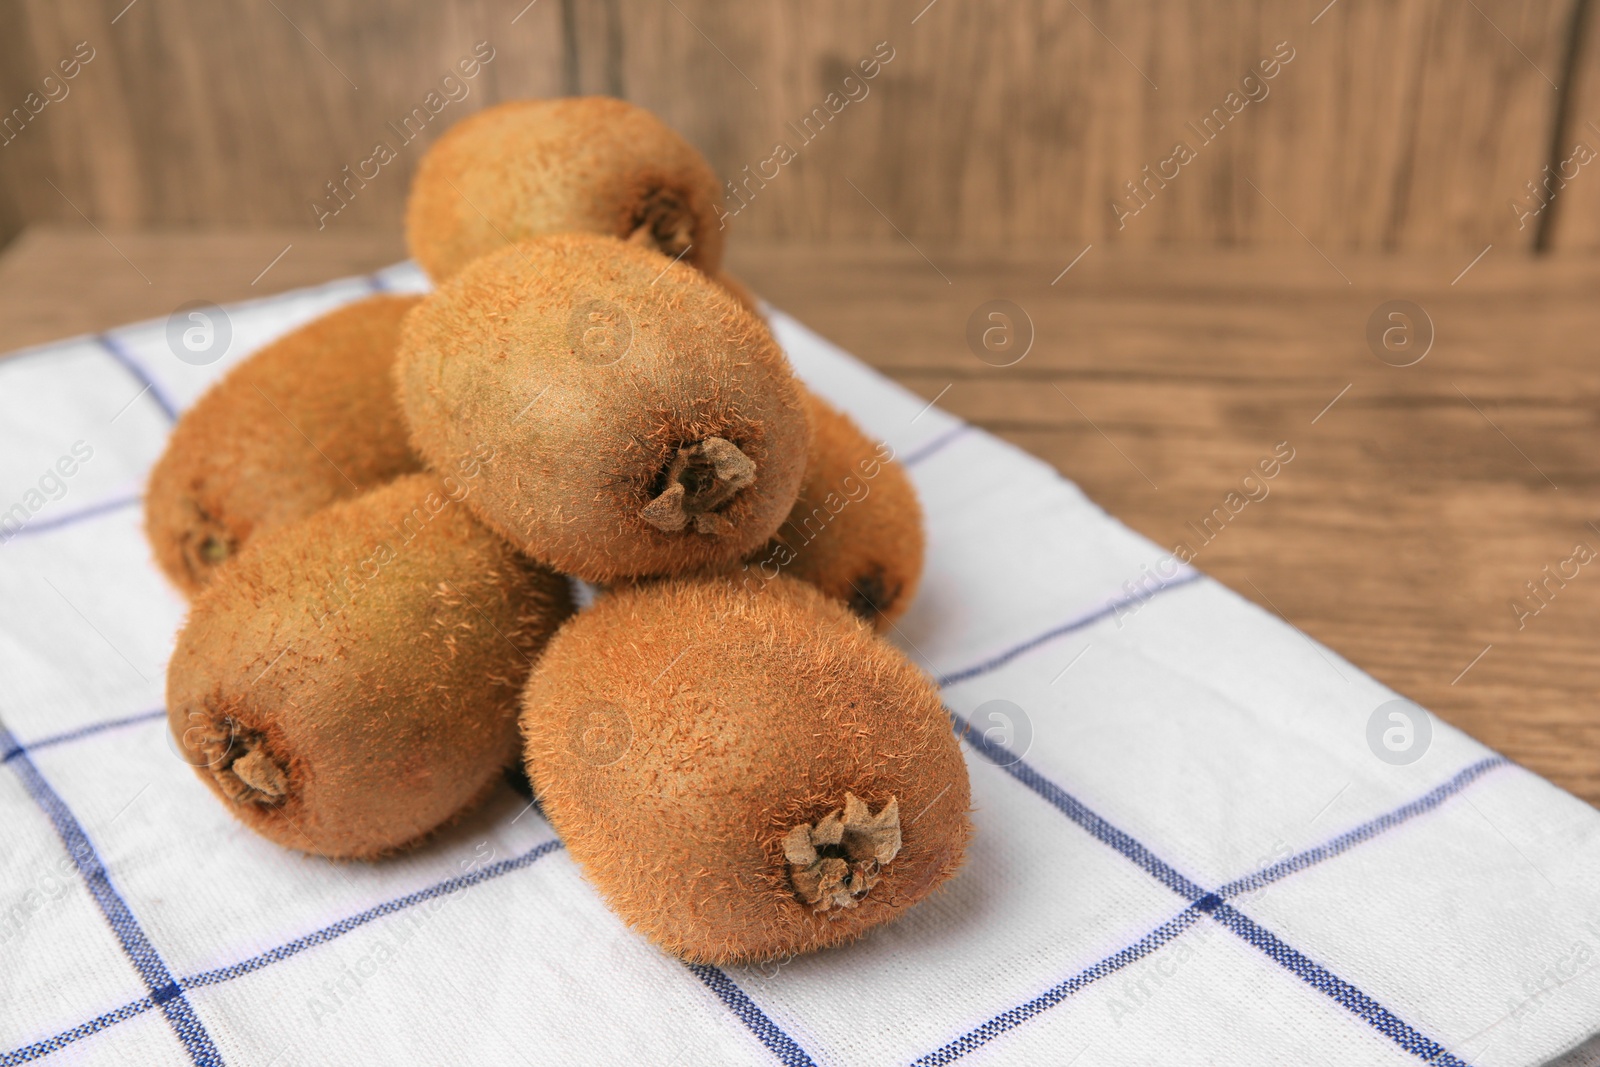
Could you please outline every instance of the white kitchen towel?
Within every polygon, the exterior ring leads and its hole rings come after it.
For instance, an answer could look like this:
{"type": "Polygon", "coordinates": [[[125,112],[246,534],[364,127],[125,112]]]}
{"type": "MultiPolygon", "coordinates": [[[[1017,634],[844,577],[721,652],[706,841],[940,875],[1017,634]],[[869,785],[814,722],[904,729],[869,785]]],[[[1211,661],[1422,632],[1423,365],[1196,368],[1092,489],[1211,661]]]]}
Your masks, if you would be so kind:
{"type": "Polygon", "coordinates": [[[803,378],[893,447],[914,478],[926,512],[929,548],[924,588],[892,638],[939,681],[970,766],[976,832],[965,867],[944,891],[853,946],[740,970],[684,966],[626,929],[587,885],[538,811],[508,786],[478,813],[421,849],[378,864],[336,864],[276,847],[235,823],[173,751],[161,710],[164,668],[185,607],[154,569],[141,533],[140,487],[176,416],[228,367],[272,337],[374,289],[424,289],[417,269],[404,264],[364,278],[30,349],[0,365],[0,1064],[698,1064],[1463,1065],[1526,1067],[1568,1052],[1600,1029],[1600,813],[1415,708],[1339,657],[1117,523],[1045,464],[923,402],[777,312],[772,324],[803,378]]]}

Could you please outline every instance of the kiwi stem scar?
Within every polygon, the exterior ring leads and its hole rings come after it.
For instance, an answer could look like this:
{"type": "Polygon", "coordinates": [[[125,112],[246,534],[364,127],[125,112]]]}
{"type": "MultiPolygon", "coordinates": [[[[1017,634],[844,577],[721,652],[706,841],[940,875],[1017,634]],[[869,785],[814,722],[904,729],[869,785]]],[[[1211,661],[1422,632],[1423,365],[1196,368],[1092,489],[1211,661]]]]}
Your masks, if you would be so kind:
{"type": "Polygon", "coordinates": [[[288,777],[282,766],[262,747],[260,735],[249,735],[238,733],[234,724],[224,719],[221,734],[214,733],[202,739],[200,747],[212,776],[225,795],[236,804],[274,805],[283,800],[289,792],[288,777]]]}
{"type": "Polygon", "coordinates": [[[693,245],[693,218],[678,196],[667,190],[657,189],[647,195],[634,219],[634,227],[626,239],[631,243],[652,246],[677,260],[682,258],[693,245]]]}
{"type": "Polygon", "coordinates": [[[639,515],[662,532],[679,533],[692,523],[698,533],[718,536],[732,527],[717,511],[739,492],[756,482],[756,464],[731,441],[713,436],[687,446],[680,446],[668,462],[663,473],[664,487],[640,511],[639,515]]]}
{"type": "Polygon", "coordinates": [[[902,844],[897,797],[891,797],[877,815],[873,815],[867,803],[847,792],[843,810],[835,809],[814,825],[805,822],[792,828],[783,839],[783,849],[796,897],[820,914],[835,908],[853,909],[878,881],[883,869],[898,855],[902,844]]]}

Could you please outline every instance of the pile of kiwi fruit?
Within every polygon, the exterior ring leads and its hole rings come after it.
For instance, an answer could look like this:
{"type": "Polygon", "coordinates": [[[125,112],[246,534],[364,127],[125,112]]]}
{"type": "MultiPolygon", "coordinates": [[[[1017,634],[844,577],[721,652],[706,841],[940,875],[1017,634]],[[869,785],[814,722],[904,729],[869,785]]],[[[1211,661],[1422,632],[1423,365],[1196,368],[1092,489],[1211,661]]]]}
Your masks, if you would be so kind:
{"type": "Polygon", "coordinates": [[[906,912],[958,869],[970,834],[968,772],[933,683],[883,636],[914,598],[923,564],[923,531],[915,491],[889,450],[799,382],[750,293],[723,272],[719,184],[705,159],[654,115],[614,98],[573,98],[492,106],[446,131],[420,162],[405,215],[408,248],[435,285],[426,296],[372,295],[283,336],[237,365],[182,417],[148,483],[145,524],[155,560],[191,604],[168,671],[168,725],[193,771],[238,819],[276,844],[333,859],[376,861],[430,839],[519,772],[594,889],[621,918],[672,954],[706,964],[753,962],[842,944],[906,912]]]}

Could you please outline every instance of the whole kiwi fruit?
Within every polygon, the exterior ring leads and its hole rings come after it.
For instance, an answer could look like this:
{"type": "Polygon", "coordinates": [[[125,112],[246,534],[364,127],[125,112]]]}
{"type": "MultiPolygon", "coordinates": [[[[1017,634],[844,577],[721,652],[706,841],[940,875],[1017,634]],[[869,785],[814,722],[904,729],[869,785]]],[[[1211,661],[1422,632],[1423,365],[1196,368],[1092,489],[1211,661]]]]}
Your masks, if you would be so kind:
{"type": "Polygon", "coordinates": [[[806,475],[791,513],[768,544],[744,562],[742,578],[747,584],[783,573],[814,584],[882,631],[906,612],[919,584],[925,557],[921,511],[913,484],[887,444],[872,442],[850,418],[807,389],[805,395],[812,435],[806,475]]]}
{"type": "Polygon", "coordinates": [[[460,501],[471,494],[493,459],[473,456],[445,476],[413,474],[255,538],[196,598],[168,669],[168,718],[180,750],[204,782],[243,823],[281,845],[334,858],[372,858],[416,842],[484,798],[518,754],[517,697],[547,638],[572,609],[566,581],[516,553],[473,518],[460,501]]]}
{"type": "Polygon", "coordinates": [[[628,239],[713,274],[720,266],[723,245],[719,181],[702,155],[649,111],[616,98],[594,96],[507,102],[485,109],[452,126],[424,155],[412,184],[405,219],[407,247],[435,282],[443,282],[475,258],[530,237],[563,232],[588,232],[628,239]]]}
{"type": "Polygon", "coordinates": [[[572,234],[533,239],[478,259],[425,299],[405,321],[397,365],[402,406],[416,450],[434,466],[487,445],[501,458],[467,502],[480,518],[526,553],[560,571],[598,584],[633,576],[674,574],[736,562],[768,540],[791,509],[805,468],[809,430],[798,383],[765,325],[704,274],[613,238],[572,234]]]}
{"type": "Polygon", "coordinates": [[[809,584],[782,576],[753,592],[722,579],[669,579],[616,589],[562,627],[528,681],[521,718],[528,772],[545,811],[585,874],[619,916],[669,951],[691,961],[724,964],[802,953],[847,941],[903,914],[956,871],[970,833],[968,776],[948,715],[928,679],[862,621],[809,584]]]}
{"type": "Polygon", "coordinates": [[[179,420],[151,474],[145,500],[146,531],[155,559],[168,577],[185,595],[192,596],[252,537],[419,468],[391,384],[401,319],[417,302],[417,297],[380,295],[347,304],[283,336],[244,360],[213,386],[179,420]]]}

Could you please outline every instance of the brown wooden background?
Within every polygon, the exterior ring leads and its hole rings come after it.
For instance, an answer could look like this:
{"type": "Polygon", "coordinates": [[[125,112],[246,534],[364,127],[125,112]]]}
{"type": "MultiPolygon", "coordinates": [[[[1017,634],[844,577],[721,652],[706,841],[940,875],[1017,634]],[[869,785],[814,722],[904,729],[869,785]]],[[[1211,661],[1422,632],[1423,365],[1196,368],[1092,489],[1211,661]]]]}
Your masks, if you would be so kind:
{"type": "Polygon", "coordinates": [[[736,3],[722,0],[480,0],[384,5],[364,0],[15,0],[0,0],[0,108],[17,108],[80,40],[96,51],[63,100],[48,105],[0,151],[0,237],[34,221],[128,226],[307,225],[326,182],[396,137],[389,124],[414,108],[479,41],[496,50],[489,67],[329,226],[397,226],[411,167],[436,132],[472,110],[505,98],[584,92],[618,93],[656,110],[704,150],[720,174],[733,179],[772,150],[881,41],[895,51],[864,99],[849,104],[736,219],[737,229],[760,238],[898,240],[894,228],[913,238],[973,242],[1285,244],[1307,237],[1326,249],[1600,248],[1600,159],[1588,166],[1532,224],[1521,225],[1509,203],[1581,141],[1600,151],[1600,30],[1586,0],[1134,0],[923,0],[736,3]],[[1119,230],[1109,202],[1201,121],[1281,41],[1295,51],[1260,103],[1251,103],[1149,209],[1119,230]]]}

